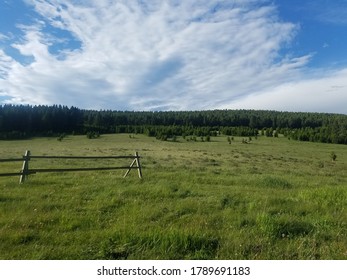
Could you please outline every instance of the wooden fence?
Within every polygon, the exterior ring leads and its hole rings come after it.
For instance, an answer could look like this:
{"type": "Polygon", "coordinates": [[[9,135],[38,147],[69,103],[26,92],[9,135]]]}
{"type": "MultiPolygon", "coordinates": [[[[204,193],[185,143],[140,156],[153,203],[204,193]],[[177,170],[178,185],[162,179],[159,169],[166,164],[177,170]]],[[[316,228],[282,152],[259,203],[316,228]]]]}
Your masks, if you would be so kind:
{"type": "Polygon", "coordinates": [[[140,163],[140,157],[136,151],[134,156],[34,156],[27,150],[22,158],[12,159],[0,159],[0,163],[3,162],[12,162],[19,161],[23,162],[21,171],[12,173],[0,173],[0,177],[11,176],[20,176],[19,182],[22,183],[26,180],[29,175],[38,173],[57,172],[68,172],[87,171],[91,171],[112,170],[123,169],[127,170],[123,177],[126,177],[132,169],[137,169],[139,178],[142,179],[142,171],[140,163]],[[29,169],[29,162],[33,159],[72,159],[83,160],[90,159],[88,160],[105,159],[133,159],[132,163],[128,166],[106,167],[77,168],[69,168],[41,169],[29,169]]]}

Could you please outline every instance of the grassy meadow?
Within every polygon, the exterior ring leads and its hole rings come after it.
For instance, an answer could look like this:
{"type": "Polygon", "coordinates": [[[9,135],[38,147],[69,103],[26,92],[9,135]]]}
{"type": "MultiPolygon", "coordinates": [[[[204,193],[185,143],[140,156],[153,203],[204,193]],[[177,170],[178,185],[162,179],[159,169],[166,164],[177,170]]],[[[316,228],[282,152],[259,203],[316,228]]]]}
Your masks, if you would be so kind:
{"type": "MultiPolygon", "coordinates": [[[[141,157],[143,180],[139,179],[136,170],[132,170],[127,178],[123,178],[124,170],[91,172],[47,173],[31,175],[24,184],[19,184],[19,177],[0,177],[0,259],[334,259],[347,259],[347,149],[345,145],[339,145],[301,142],[280,138],[259,137],[244,145],[238,136],[229,144],[226,136],[211,137],[211,142],[187,141],[178,137],[177,142],[161,141],[141,135],[103,135],[97,139],[88,139],[84,136],[69,136],[60,141],[55,138],[40,138],[18,141],[0,141],[0,158],[17,158],[22,156],[26,150],[30,150],[32,155],[59,155],[90,156],[133,155],[137,150],[141,157]],[[337,155],[336,161],[331,160],[332,151],[337,155]]],[[[31,168],[115,166],[129,165],[131,160],[37,160],[30,161],[31,168]]],[[[0,173],[20,171],[21,162],[0,163],[0,173]]]]}

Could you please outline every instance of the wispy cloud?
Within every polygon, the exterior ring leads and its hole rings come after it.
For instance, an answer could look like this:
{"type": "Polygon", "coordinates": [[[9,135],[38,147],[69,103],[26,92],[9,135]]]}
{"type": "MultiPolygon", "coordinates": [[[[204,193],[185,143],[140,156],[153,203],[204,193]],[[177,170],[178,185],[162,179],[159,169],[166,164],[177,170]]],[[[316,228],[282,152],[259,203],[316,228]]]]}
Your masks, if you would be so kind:
{"type": "Polygon", "coordinates": [[[316,20],[327,23],[337,25],[347,25],[347,1],[343,0],[325,1],[327,0],[310,0],[303,4],[309,15],[316,20]]]}
{"type": "Polygon", "coordinates": [[[1,33],[0,34],[0,41],[7,40],[8,38],[9,37],[1,33]]]}
{"type": "Polygon", "coordinates": [[[240,1],[204,0],[170,1],[155,0],[151,1],[108,1],[26,0],[40,15],[35,25],[20,27],[25,34],[11,45],[24,56],[33,58],[29,65],[13,59],[3,51],[0,51],[0,95],[8,96],[6,102],[16,103],[47,104],[57,103],[88,108],[100,108],[142,110],[170,110],[209,109],[223,107],[231,107],[236,104],[248,105],[242,101],[250,100],[258,91],[264,99],[272,98],[274,89],[280,89],[279,84],[292,84],[302,76],[302,72],[310,58],[309,55],[302,57],[279,56],[283,46],[290,43],[297,31],[297,25],[279,20],[275,7],[266,1],[261,2],[249,0],[240,1]],[[80,45],[74,47],[67,44],[59,50],[52,51],[53,46],[64,40],[71,40],[71,35],[80,45]],[[68,39],[56,30],[63,30],[70,35],[68,39]]]}

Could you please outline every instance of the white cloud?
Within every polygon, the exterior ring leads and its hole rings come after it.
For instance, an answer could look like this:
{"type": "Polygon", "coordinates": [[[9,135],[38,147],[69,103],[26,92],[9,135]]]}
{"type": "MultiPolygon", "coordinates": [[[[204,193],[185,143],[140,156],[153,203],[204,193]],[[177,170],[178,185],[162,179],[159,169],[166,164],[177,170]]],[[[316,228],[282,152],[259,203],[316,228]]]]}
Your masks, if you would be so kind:
{"type": "Polygon", "coordinates": [[[8,38],[9,37],[1,33],[0,34],[0,41],[7,40],[8,38]]]}
{"type": "MultiPolygon", "coordinates": [[[[257,107],[259,96],[266,100],[276,97],[275,90],[289,96],[289,87],[285,90],[286,85],[291,85],[298,79],[302,79],[302,72],[311,56],[298,57],[281,57],[279,54],[283,46],[290,43],[297,31],[297,26],[279,20],[274,5],[254,5],[260,1],[247,0],[243,1],[202,0],[172,1],[153,0],[149,1],[110,1],[26,0],[43,17],[33,26],[21,28],[26,34],[11,45],[24,56],[33,57],[33,62],[26,65],[9,57],[5,52],[0,51],[0,95],[8,95],[7,102],[16,103],[73,105],[84,108],[100,108],[142,110],[174,110],[207,109],[222,107],[233,107],[238,104],[248,107],[257,107]],[[49,49],[63,39],[57,34],[52,35],[50,26],[70,32],[82,44],[80,49],[65,48],[58,53],[54,53],[49,49]]],[[[316,84],[316,80],[306,80],[298,83],[308,90],[311,83],[316,84]]],[[[330,95],[322,93],[321,100],[331,99],[330,95]]],[[[264,109],[275,102],[264,102],[264,109]]],[[[288,108],[293,107],[288,99],[288,108]]],[[[323,77],[322,82],[331,80],[323,77]]]]}
{"type": "Polygon", "coordinates": [[[347,114],[347,110],[346,106],[347,102],[347,69],[342,70],[338,70],[328,74],[321,73],[314,78],[301,80],[282,84],[270,89],[261,91],[244,97],[231,104],[226,104],[226,107],[231,108],[272,109],[272,110],[291,111],[325,112],[332,113],[340,113],[347,114]]]}

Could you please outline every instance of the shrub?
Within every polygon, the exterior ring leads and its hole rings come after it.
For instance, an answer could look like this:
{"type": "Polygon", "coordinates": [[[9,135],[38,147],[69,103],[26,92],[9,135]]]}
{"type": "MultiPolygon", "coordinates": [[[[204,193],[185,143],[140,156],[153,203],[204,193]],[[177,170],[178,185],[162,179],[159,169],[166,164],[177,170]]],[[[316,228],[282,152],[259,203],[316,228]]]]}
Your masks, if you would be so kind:
{"type": "Polygon", "coordinates": [[[332,161],[336,161],[337,157],[338,156],[334,153],[336,152],[331,152],[330,157],[332,161]]]}
{"type": "Polygon", "coordinates": [[[88,131],[86,135],[88,139],[93,139],[98,138],[100,137],[100,133],[98,132],[92,131],[88,131]]]}
{"type": "Polygon", "coordinates": [[[66,134],[64,133],[60,135],[57,139],[58,141],[62,141],[66,136],[66,134]]]}

